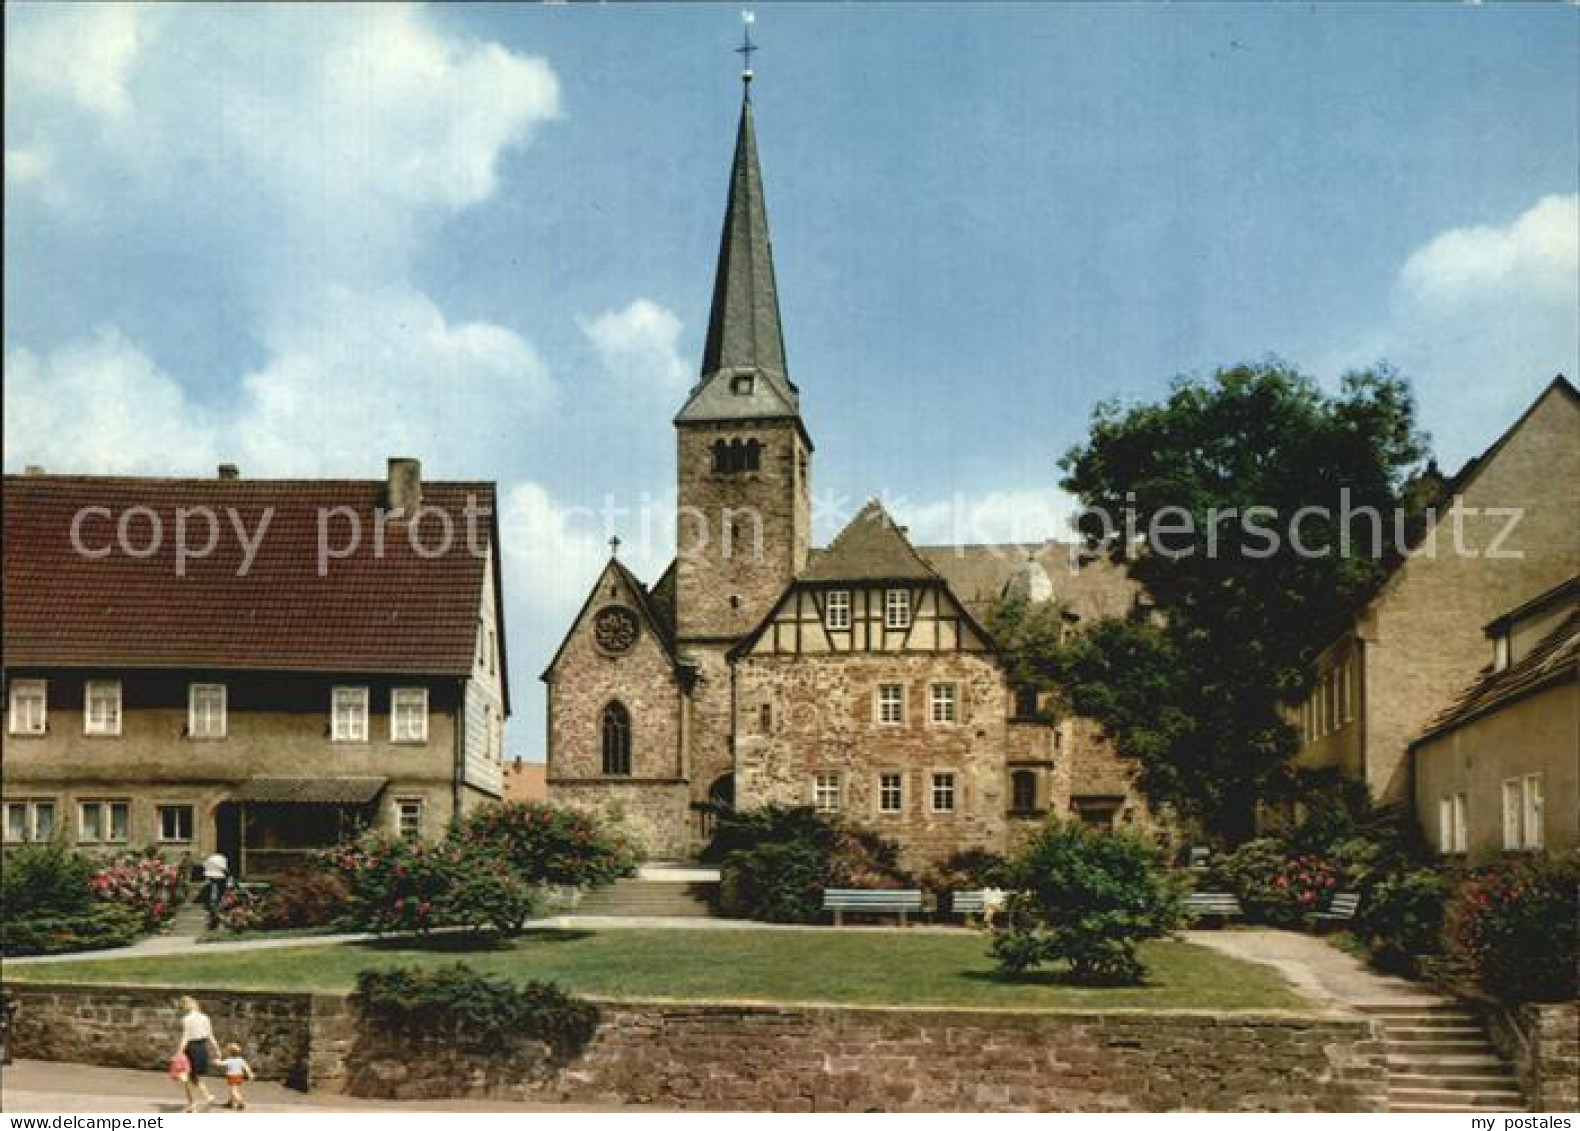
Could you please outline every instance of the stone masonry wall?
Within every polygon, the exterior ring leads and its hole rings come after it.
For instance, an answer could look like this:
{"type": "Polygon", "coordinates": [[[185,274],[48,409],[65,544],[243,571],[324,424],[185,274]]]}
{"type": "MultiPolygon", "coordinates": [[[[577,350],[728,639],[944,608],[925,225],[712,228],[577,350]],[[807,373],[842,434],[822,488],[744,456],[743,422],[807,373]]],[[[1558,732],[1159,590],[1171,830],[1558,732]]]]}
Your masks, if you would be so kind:
{"type": "Polygon", "coordinates": [[[683,782],[608,779],[601,781],[574,782],[556,781],[550,785],[550,800],[555,804],[565,805],[594,814],[635,838],[645,860],[687,860],[693,852],[688,786],[683,782]]]}
{"type": "Polygon", "coordinates": [[[737,702],[744,705],[737,723],[736,760],[737,807],[748,808],[768,803],[809,804],[816,774],[840,774],[840,810],[853,821],[900,842],[907,866],[921,867],[972,846],[1005,849],[1007,796],[1007,693],[998,664],[985,652],[893,653],[745,657],[737,662],[737,702]],[[905,687],[905,721],[898,726],[877,722],[875,702],[878,684],[899,682],[905,687]],[[936,681],[956,684],[958,722],[943,725],[930,720],[929,687],[936,681]],[[896,771],[903,775],[902,810],[896,814],[879,809],[879,774],[896,771]],[[952,812],[933,811],[932,774],[953,773],[956,804],[952,812]],[[766,704],[772,721],[766,733],[753,713],[766,704]]]}
{"type": "MultiPolygon", "coordinates": [[[[527,1041],[504,1057],[470,1055],[417,1042],[407,1048],[364,1027],[351,999],[337,996],[227,992],[204,998],[221,1041],[240,1040],[261,1077],[363,1096],[525,1099],[583,1104],[628,1103],[711,1110],[943,1111],[1384,1110],[1385,1083],[1380,1042],[1366,1019],[1162,1012],[1042,1013],[604,1002],[599,1032],[583,1055],[556,1065],[527,1041]]],[[[178,1034],[171,990],[56,985],[15,987],[19,1001],[16,1055],[133,1067],[163,1067],[178,1034]]]]}
{"type": "Polygon", "coordinates": [[[1508,1009],[1492,1007],[1484,1011],[1489,1033],[1501,1052],[1513,1062],[1523,1091],[1537,1112],[1569,1112],[1580,1110],[1580,1002],[1528,1004],[1508,1009]]]}
{"type": "MultiPolygon", "coordinates": [[[[122,986],[32,985],[10,981],[6,987],[18,1003],[12,1040],[14,1056],[135,1069],[164,1069],[180,1044],[181,1022],[175,1001],[182,991],[165,988],[122,986]]],[[[310,1019],[316,997],[310,994],[236,991],[208,994],[192,991],[211,1020],[219,1044],[239,1043],[256,1074],[263,1079],[284,1081],[302,1088],[308,1081],[310,1019]]]]}

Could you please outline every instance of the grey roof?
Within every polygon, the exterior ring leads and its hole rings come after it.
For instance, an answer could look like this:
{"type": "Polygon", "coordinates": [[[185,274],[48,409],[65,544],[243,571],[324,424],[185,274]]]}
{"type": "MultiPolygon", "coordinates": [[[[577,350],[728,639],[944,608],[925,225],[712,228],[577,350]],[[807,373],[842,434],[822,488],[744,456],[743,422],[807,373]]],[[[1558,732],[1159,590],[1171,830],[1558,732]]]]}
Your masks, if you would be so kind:
{"type": "Polygon", "coordinates": [[[257,803],[364,804],[372,801],[387,784],[388,778],[378,777],[278,778],[260,777],[247,780],[231,794],[230,800],[257,803]]]}
{"type": "Polygon", "coordinates": [[[921,546],[916,552],[949,582],[950,590],[981,620],[994,604],[1019,582],[1028,563],[1035,563],[1052,587],[1052,600],[1063,602],[1071,613],[1084,620],[1127,615],[1133,608],[1140,589],[1122,566],[1070,544],[1052,541],[1040,543],[977,544],[921,546]]]}
{"type": "Polygon", "coordinates": [[[879,503],[874,500],[868,502],[826,549],[812,557],[799,580],[814,581],[919,580],[937,581],[940,576],[914,549],[905,535],[879,503]]]}
{"type": "Polygon", "coordinates": [[[752,106],[749,94],[743,99],[719,252],[711,311],[699,381],[675,420],[694,421],[799,417],[798,391],[788,377],[763,187],[757,154],[752,106]],[[733,383],[735,375],[751,375],[751,382],[733,383]]]}

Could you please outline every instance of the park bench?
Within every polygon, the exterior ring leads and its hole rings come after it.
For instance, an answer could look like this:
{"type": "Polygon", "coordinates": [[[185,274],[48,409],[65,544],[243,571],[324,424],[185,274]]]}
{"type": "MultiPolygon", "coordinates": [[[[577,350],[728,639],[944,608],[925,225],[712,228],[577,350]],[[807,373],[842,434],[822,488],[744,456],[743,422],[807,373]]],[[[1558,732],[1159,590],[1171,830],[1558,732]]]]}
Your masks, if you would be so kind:
{"type": "Polygon", "coordinates": [[[833,912],[835,926],[842,926],[844,912],[871,913],[898,913],[901,927],[906,925],[906,915],[921,912],[923,904],[921,890],[826,889],[823,894],[823,910],[833,912]]]}
{"type": "Polygon", "coordinates": [[[1353,920],[1357,914],[1360,897],[1357,893],[1341,892],[1335,894],[1330,900],[1326,908],[1311,915],[1307,918],[1315,930],[1328,925],[1348,923],[1353,920]]]}
{"type": "Polygon", "coordinates": [[[1243,912],[1236,896],[1226,892],[1193,892],[1187,897],[1186,906],[1187,915],[1192,919],[1215,918],[1225,922],[1229,919],[1242,916],[1243,912]]]}

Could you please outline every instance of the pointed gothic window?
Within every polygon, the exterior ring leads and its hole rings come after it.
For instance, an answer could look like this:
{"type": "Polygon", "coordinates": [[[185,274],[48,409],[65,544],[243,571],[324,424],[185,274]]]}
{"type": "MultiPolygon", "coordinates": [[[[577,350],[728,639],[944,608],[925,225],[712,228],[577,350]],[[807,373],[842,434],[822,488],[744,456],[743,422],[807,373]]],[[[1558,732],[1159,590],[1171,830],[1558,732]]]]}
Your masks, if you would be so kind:
{"type": "Polygon", "coordinates": [[[720,439],[712,444],[713,462],[713,472],[718,473],[726,473],[731,470],[730,461],[730,450],[727,441],[720,439]]]}
{"type": "Polygon", "coordinates": [[[619,701],[611,701],[604,709],[602,717],[602,756],[603,774],[610,776],[631,776],[631,726],[629,712],[619,701]]]}
{"type": "Polygon", "coordinates": [[[746,441],[743,447],[742,469],[748,471],[756,471],[760,469],[760,462],[761,444],[756,439],[746,441]]]}

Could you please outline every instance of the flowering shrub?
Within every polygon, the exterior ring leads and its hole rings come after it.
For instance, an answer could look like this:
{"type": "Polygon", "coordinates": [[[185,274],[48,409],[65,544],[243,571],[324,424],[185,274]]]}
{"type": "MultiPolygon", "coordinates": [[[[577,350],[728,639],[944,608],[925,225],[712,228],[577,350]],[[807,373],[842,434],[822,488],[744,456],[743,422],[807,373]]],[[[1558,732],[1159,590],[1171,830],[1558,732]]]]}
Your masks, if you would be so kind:
{"type": "Polygon", "coordinates": [[[155,930],[174,918],[184,892],[184,879],[180,866],[164,858],[154,851],[121,855],[98,870],[88,884],[98,899],[128,908],[141,917],[143,930],[155,930]]]}
{"type": "Polygon", "coordinates": [[[259,929],[264,926],[263,897],[248,889],[230,888],[222,894],[215,912],[215,917],[220,928],[233,932],[240,932],[259,929]]]}
{"type": "Polygon", "coordinates": [[[1308,854],[1290,856],[1286,843],[1276,838],[1267,837],[1250,841],[1217,861],[1211,869],[1207,887],[1226,888],[1238,897],[1248,920],[1277,926],[1292,927],[1300,925],[1306,915],[1321,909],[1339,888],[1340,874],[1334,864],[1324,858],[1308,854]]]}
{"type": "Polygon", "coordinates": [[[441,927],[470,927],[504,936],[518,934],[536,909],[535,891],[513,869],[511,860],[498,845],[455,837],[436,843],[416,842],[374,832],[351,844],[329,850],[321,861],[340,876],[347,890],[346,919],[357,927],[377,933],[406,932],[422,935],[441,927]]]}
{"type": "Polygon", "coordinates": [[[1484,989],[1506,1000],[1565,1000],[1577,995],[1577,923],[1580,919],[1580,864],[1572,857],[1564,860],[1539,857],[1500,862],[1470,875],[1462,885],[1448,912],[1447,938],[1451,952],[1469,966],[1484,989]]]}
{"type": "Polygon", "coordinates": [[[1368,946],[1373,964],[1391,972],[1413,975],[1419,973],[1417,959],[1441,953],[1446,900],[1451,890],[1451,880],[1441,872],[1425,868],[1400,872],[1380,878],[1371,887],[1361,903],[1353,930],[1368,946]]]}
{"type": "Polygon", "coordinates": [[[634,874],[638,858],[633,846],[627,839],[591,815],[578,810],[537,802],[506,802],[482,806],[468,815],[460,828],[459,839],[471,845],[498,846],[519,878],[528,884],[594,887],[634,874]]]}

